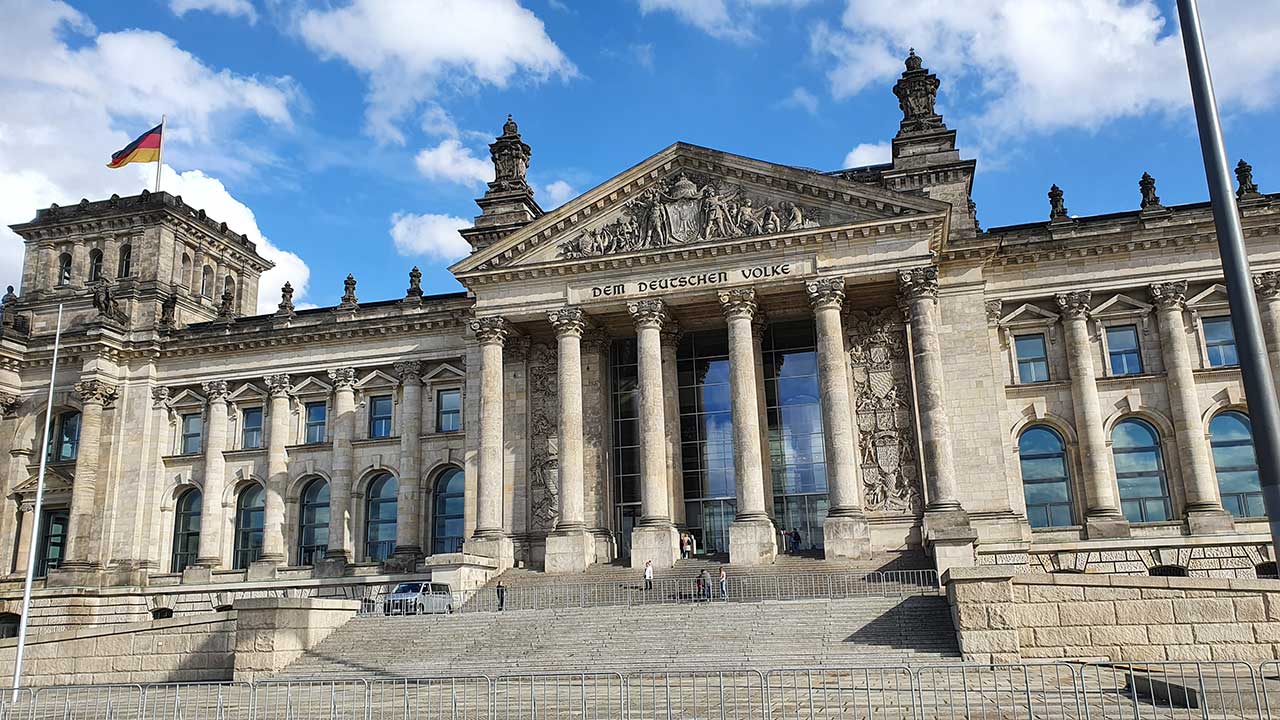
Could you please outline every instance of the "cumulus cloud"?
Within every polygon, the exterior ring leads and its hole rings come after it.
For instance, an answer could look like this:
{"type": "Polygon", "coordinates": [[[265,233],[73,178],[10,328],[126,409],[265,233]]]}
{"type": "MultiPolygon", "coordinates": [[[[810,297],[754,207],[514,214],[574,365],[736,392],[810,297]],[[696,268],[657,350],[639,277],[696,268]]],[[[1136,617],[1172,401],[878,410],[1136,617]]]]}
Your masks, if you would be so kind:
{"type": "Polygon", "coordinates": [[[801,87],[795,87],[792,92],[778,104],[783,107],[799,108],[810,114],[816,114],[818,110],[819,102],[818,98],[811,92],[805,88],[801,87]]]}
{"type": "Polygon", "coordinates": [[[887,163],[892,159],[891,144],[887,142],[879,143],[861,143],[854,147],[845,157],[843,167],[852,168],[887,163]]]}
{"type": "MultiPolygon", "coordinates": [[[[999,140],[1027,132],[1049,132],[1067,127],[1094,128],[1120,117],[1179,110],[1191,104],[1177,17],[1163,15],[1157,0],[1082,0],[1072,3],[978,0],[962,3],[939,3],[934,0],[848,0],[838,26],[818,24],[810,36],[812,49],[829,63],[827,76],[832,94],[838,98],[850,97],[869,85],[889,84],[900,71],[907,46],[914,46],[949,89],[961,87],[975,98],[978,128],[999,140]]],[[[1280,3],[1204,3],[1201,17],[1215,69],[1215,88],[1222,105],[1250,108],[1269,106],[1276,100],[1280,68],[1280,3]]]]}
{"type": "Polygon", "coordinates": [[[515,78],[539,82],[555,77],[566,78],[576,75],[576,68],[547,34],[542,20],[514,0],[419,0],[411,3],[394,0],[355,0],[341,7],[307,9],[297,18],[296,29],[308,47],[323,57],[345,61],[368,79],[366,119],[369,132],[380,141],[403,144],[406,138],[398,125],[400,119],[421,104],[434,98],[442,86],[469,88],[484,84],[504,88],[515,78]]]}
{"type": "Polygon", "coordinates": [[[425,148],[416,155],[415,163],[420,173],[427,179],[451,182],[466,185],[482,185],[493,180],[495,172],[490,161],[473,154],[470,148],[463,146],[460,141],[454,138],[447,138],[434,147],[425,148]]]}
{"type": "Polygon", "coordinates": [[[390,232],[397,250],[401,255],[433,258],[451,262],[469,254],[472,248],[457,231],[471,226],[471,222],[462,218],[439,214],[417,214],[399,212],[392,214],[390,232]]]}
{"type": "Polygon", "coordinates": [[[543,188],[543,192],[546,196],[547,202],[545,206],[548,210],[560,206],[577,195],[576,190],[567,182],[563,180],[557,180],[550,183],[543,188]]]}
{"type": "Polygon", "coordinates": [[[202,11],[230,16],[243,16],[253,25],[257,20],[257,13],[252,3],[248,0],[169,0],[169,6],[172,12],[180,17],[191,11],[202,11]]]}
{"type": "Polygon", "coordinates": [[[641,13],[646,15],[653,12],[669,12],[682,22],[703,31],[713,37],[736,42],[744,42],[756,39],[755,27],[757,11],[764,8],[779,7],[798,7],[809,4],[810,0],[638,0],[641,13]]]}
{"type": "MultiPolygon", "coordinates": [[[[290,79],[247,77],[207,66],[163,34],[133,30],[99,34],[87,17],[61,1],[11,0],[11,22],[0,24],[0,123],[0,284],[17,284],[21,266],[21,240],[4,226],[33,219],[35,210],[53,203],[70,204],[82,197],[103,198],[113,193],[134,194],[151,184],[155,166],[130,166],[122,171],[104,167],[111,153],[169,113],[165,157],[183,155],[184,149],[229,142],[237,119],[252,115],[280,126],[290,126],[296,92],[290,79]]],[[[205,203],[212,217],[225,221],[238,232],[257,233],[256,227],[239,227],[231,217],[221,218],[213,209],[220,199],[210,186],[205,203]]],[[[218,189],[234,203],[219,181],[218,189]]],[[[195,190],[188,200],[201,195],[195,190]]]]}

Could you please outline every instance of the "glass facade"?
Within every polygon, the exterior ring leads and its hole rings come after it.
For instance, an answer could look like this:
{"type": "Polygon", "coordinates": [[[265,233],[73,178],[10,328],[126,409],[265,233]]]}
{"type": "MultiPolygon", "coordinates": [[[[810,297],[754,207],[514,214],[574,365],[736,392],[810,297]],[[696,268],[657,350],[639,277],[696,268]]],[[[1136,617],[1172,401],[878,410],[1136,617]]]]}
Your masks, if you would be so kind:
{"type": "Polygon", "coordinates": [[[731,392],[727,328],[685,333],[677,349],[677,366],[683,487],[688,531],[695,537],[699,554],[727,554],[729,547],[729,528],[736,514],[736,493],[731,410],[731,392]]]}
{"type": "Polygon", "coordinates": [[[612,469],[620,555],[629,557],[631,531],[640,518],[640,503],[638,405],[639,401],[638,384],[637,348],[635,338],[614,340],[611,350],[611,378],[612,442],[613,448],[612,469]]]}
{"type": "Polygon", "coordinates": [[[807,321],[773,323],[767,328],[763,342],[763,360],[775,521],[779,529],[800,532],[799,550],[819,550],[823,548],[823,523],[828,511],[827,481],[817,365],[815,323],[807,321]]]}

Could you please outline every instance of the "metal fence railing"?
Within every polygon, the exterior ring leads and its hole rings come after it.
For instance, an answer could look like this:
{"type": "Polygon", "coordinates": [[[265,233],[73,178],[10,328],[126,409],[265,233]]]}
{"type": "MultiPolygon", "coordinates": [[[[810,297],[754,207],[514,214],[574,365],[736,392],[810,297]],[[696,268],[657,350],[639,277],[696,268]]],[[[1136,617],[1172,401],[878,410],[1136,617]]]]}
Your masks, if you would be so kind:
{"type": "Polygon", "coordinates": [[[0,703],[0,720],[748,720],[973,720],[1280,720],[1280,663],[1273,661],[1254,666],[1241,662],[1171,662],[1074,664],[1058,662],[996,665],[954,664],[757,670],[553,673],[407,678],[368,678],[211,683],[43,687],[4,693],[0,703]]]}
{"type": "Polygon", "coordinates": [[[716,577],[701,585],[694,579],[656,579],[648,588],[642,578],[618,582],[568,583],[505,587],[487,586],[478,590],[444,596],[425,594],[421,597],[391,597],[399,584],[389,584],[375,591],[362,602],[361,615],[400,615],[465,613],[593,607],[726,602],[750,602],[868,597],[891,597],[941,594],[936,570],[898,570],[858,574],[817,574],[809,576],[729,577],[722,588],[716,577]]]}

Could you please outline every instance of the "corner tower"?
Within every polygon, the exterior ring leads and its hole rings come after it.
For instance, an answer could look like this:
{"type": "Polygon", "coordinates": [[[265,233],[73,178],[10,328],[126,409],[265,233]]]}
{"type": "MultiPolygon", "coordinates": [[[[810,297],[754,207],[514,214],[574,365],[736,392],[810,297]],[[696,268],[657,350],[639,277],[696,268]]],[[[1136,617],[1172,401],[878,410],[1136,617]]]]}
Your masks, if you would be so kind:
{"type": "Polygon", "coordinates": [[[472,246],[473,252],[485,249],[498,240],[541,216],[544,212],[534,199],[534,194],[526,179],[531,153],[531,147],[522,141],[517,124],[509,114],[501,134],[489,147],[495,171],[495,179],[489,183],[485,195],[475,201],[483,212],[475,218],[474,227],[462,230],[461,234],[472,246]]]}

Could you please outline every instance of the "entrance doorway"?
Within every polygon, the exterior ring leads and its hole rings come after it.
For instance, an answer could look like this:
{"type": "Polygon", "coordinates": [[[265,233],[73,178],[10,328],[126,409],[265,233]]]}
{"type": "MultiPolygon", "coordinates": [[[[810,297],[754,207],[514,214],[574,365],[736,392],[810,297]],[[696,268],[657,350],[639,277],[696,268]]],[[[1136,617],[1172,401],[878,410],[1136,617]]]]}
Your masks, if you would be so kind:
{"type": "MultiPolygon", "coordinates": [[[[800,532],[799,552],[821,552],[824,547],[823,522],[828,512],[828,498],[825,494],[775,496],[775,521],[780,532],[787,533],[794,529],[800,532]]],[[[785,542],[779,545],[780,550],[791,551],[791,543],[785,542]]]]}
{"type": "Polygon", "coordinates": [[[729,551],[729,528],[736,514],[736,499],[718,499],[686,502],[686,519],[689,533],[693,536],[696,542],[697,555],[727,555],[729,551]]]}

